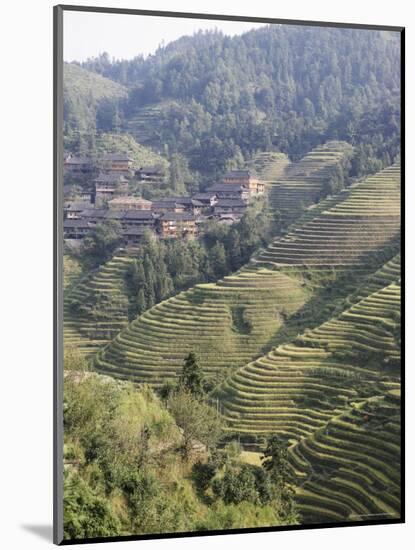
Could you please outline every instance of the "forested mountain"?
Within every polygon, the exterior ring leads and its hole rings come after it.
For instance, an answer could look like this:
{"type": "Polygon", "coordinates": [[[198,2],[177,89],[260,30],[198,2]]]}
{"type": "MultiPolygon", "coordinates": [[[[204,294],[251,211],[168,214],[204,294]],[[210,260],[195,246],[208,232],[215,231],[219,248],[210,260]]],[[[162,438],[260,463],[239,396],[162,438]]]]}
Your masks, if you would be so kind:
{"type": "Polygon", "coordinates": [[[230,167],[238,165],[256,151],[277,149],[297,158],[315,146],[329,139],[344,139],[356,145],[357,152],[352,175],[360,175],[370,169],[374,171],[394,160],[398,152],[400,111],[399,102],[400,70],[399,34],[391,32],[273,25],[230,38],[218,32],[200,32],[190,37],[184,37],[159,49],[145,60],[140,56],[128,61],[111,61],[106,54],[83,63],[82,67],[118,82],[129,89],[125,99],[101,106],[97,119],[97,129],[114,130],[116,125],[124,127],[140,141],[150,145],[163,144],[166,153],[179,152],[188,157],[191,168],[205,174],[215,175],[230,167]]]}
{"type": "Polygon", "coordinates": [[[110,105],[111,118],[107,125],[108,128],[114,129],[118,127],[117,119],[112,112],[119,99],[127,96],[127,91],[124,86],[109,79],[93,73],[74,64],[64,63],[64,138],[65,146],[79,151],[88,150],[91,146],[91,138],[95,132],[97,120],[105,119],[105,109],[110,105]]]}

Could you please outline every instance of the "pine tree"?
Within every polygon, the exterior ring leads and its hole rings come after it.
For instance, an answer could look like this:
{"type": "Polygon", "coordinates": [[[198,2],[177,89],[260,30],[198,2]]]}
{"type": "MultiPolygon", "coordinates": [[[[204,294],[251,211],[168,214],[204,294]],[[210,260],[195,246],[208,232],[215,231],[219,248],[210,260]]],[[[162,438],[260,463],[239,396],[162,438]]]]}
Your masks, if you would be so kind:
{"type": "Polygon", "coordinates": [[[184,389],[188,391],[196,397],[202,397],[204,393],[203,385],[204,381],[203,373],[201,368],[198,364],[195,354],[191,352],[185,359],[183,368],[182,373],[179,380],[179,385],[184,389]]]}
{"type": "Polygon", "coordinates": [[[138,291],[137,298],[137,314],[139,315],[144,312],[147,308],[145,293],[143,288],[142,288],[138,291]]]}

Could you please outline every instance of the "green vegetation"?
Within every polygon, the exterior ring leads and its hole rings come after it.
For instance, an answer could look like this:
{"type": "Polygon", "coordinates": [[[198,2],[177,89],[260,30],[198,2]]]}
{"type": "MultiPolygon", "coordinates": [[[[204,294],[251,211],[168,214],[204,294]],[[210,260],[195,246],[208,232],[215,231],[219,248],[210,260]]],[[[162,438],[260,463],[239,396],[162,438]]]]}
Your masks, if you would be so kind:
{"type": "Polygon", "coordinates": [[[345,298],[352,280],[356,284],[369,272],[373,271],[396,252],[399,229],[399,167],[392,167],[349,187],[334,199],[327,199],[323,206],[305,214],[303,223],[299,222],[283,237],[278,239],[255,257],[249,265],[233,275],[225,277],[214,284],[199,284],[188,290],[158,304],[141,315],[116,337],[110,345],[97,354],[95,365],[99,371],[137,382],[147,382],[160,386],[164,377],[171,378],[176,375],[185,355],[191,351],[196,353],[206,376],[218,382],[232,371],[259,356],[297,329],[303,330],[312,323],[330,318],[335,308],[335,298],[345,298]],[[381,199],[373,200],[379,186],[382,190],[381,199]]]}
{"type": "MultiPolygon", "coordinates": [[[[231,226],[205,222],[198,239],[157,239],[148,234],[137,249],[121,249],[118,223],[99,224],[84,240],[79,252],[67,250],[64,260],[64,458],[64,538],[186,531],[397,518],[400,514],[400,366],[401,362],[400,207],[400,56],[398,33],[310,27],[269,26],[230,38],[218,32],[200,32],[159,48],[153,57],[113,61],[105,54],[81,64],[65,64],[65,150],[90,157],[96,164],[104,152],[129,153],[136,169],[147,163],[162,168],[161,182],[141,182],[133,175],[129,180],[129,192],[149,199],[192,194],[220,180],[226,170],[247,168],[266,184],[265,196],[252,200],[242,219],[231,226]]],[[[96,173],[65,178],[74,191],[90,189],[96,173]]]]}
{"type": "Polygon", "coordinates": [[[166,408],[150,389],[144,386],[138,390],[129,384],[91,373],[80,355],[68,353],[65,364],[64,433],[64,537],[74,539],[145,533],[176,532],[212,529],[224,529],[258,525],[267,526],[294,523],[297,518],[294,512],[289,515],[283,513],[283,507],[265,470],[244,466],[230,449],[217,449],[216,445],[221,429],[221,422],[217,414],[203,401],[197,399],[187,392],[180,390],[171,397],[166,408]],[[263,507],[258,493],[251,493],[245,489],[237,490],[237,498],[229,496],[235,493],[235,486],[229,478],[230,472],[244,472],[236,476],[236,485],[255,482],[258,487],[267,486],[271,492],[263,507]],[[213,493],[212,483],[227,478],[223,496],[213,493]]]}
{"type": "Polygon", "coordinates": [[[239,267],[248,260],[253,251],[268,241],[273,232],[273,218],[261,209],[262,202],[258,201],[250,207],[240,222],[230,227],[211,223],[206,224],[203,236],[198,240],[157,240],[149,233],[138,250],[128,252],[120,249],[109,259],[119,243],[119,235],[116,222],[98,224],[83,241],[80,257],[66,260],[77,264],[81,259],[86,274],[65,293],[64,309],[65,341],[67,345],[78,345],[87,353],[91,353],[114,337],[129,321],[161,301],[199,282],[213,281],[239,267]]]}
{"type": "Polygon", "coordinates": [[[98,134],[95,141],[95,148],[91,152],[97,159],[104,154],[109,153],[127,153],[133,162],[133,168],[137,169],[145,165],[156,165],[167,171],[168,167],[168,161],[162,156],[137,142],[133,137],[127,133],[107,133],[103,132],[98,134]]]}
{"type": "Polygon", "coordinates": [[[101,103],[111,100],[114,105],[118,105],[119,101],[128,94],[125,87],[109,79],[90,72],[74,64],[64,63],[64,146],[84,154],[89,149],[93,142],[95,136],[97,111],[101,103]]]}
{"type": "Polygon", "coordinates": [[[122,127],[143,143],[167,149],[166,157],[177,151],[189,159],[191,169],[213,179],[259,151],[279,150],[297,159],[317,145],[333,139],[346,140],[356,146],[358,152],[353,164],[353,175],[360,176],[379,170],[395,161],[399,152],[400,84],[399,34],[385,31],[366,33],[351,29],[342,30],[316,27],[270,26],[230,38],[218,32],[198,33],[191,37],[185,37],[158,49],[154,56],[111,62],[107,55],[87,61],[83,67],[128,86],[128,95],[119,111],[122,127]]]}

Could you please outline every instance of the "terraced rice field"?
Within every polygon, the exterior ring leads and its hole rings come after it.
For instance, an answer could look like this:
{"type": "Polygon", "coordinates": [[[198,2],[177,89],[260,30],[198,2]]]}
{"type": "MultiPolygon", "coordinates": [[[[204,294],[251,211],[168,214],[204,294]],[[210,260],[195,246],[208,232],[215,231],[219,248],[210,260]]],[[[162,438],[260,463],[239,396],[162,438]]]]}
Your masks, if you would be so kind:
{"type": "Polygon", "coordinates": [[[157,386],[179,373],[183,365],[184,357],[191,351],[196,353],[207,375],[214,376],[240,366],[262,352],[269,345],[275,333],[283,324],[285,319],[300,309],[309,297],[309,292],[300,282],[284,274],[264,269],[247,270],[225,278],[215,284],[200,284],[155,306],[136,319],[103,350],[97,354],[95,366],[99,371],[122,378],[129,378],[136,382],[147,382],[157,386]]]}
{"type": "Polygon", "coordinates": [[[400,399],[398,390],[391,390],[383,396],[372,398],[329,420],[326,424],[309,436],[301,440],[290,449],[290,458],[297,480],[296,498],[303,523],[370,520],[377,519],[395,519],[400,517],[400,489],[401,483],[400,460],[400,399]]]}
{"type": "Polygon", "coordinates": [[[251,161],[247,163],[247,168],[255,171],[263,182],[270,185],[276,184],[279,178],[283,176],[290,165],[290,160],[284,153],[274,152],[259,152],[251,161]]]}
{"type": "Polygon", "coordinates": [[[338,414],[367,392],[372,395],[383,391],[385,383],[396,383],[399,379],[400,348],[395,336],[400,326],[400,294],[399,275],[389,268],[396,265],[395,259],[368,280],[367,290],[373,288],[380,279],[391,280],[389,284],[372,292],[336,317],[297,337],[295,341],[281,345],[266,355],[240,368],[225,381],[219,394],[229,429],[242,434],[258,434],[277,433],[288,439],[295,440],[308,435],[325,424],[332,416],[338,414]]]}
{"type": "Polygon", "coordinates": [[[325,202],[331,207],[323,211],[316,206],[316,217],[296,226],[293,231],[274,243],[245,269],[214,284],[199,285],[155,306],[134,321],[113,340],[111,344],[97,354],[95,364],[98,371],[139,382],[145,382],[158,386],[170,377],[174,377],[181,370],[185,355],[191,351],[195,352],[207,375],[221,381],[230,372],[270,350],[277,342],[278,332],[313,298],[313,291],[304,278],[290,272],[293,267],[307,270],[310,265],[316,269],[355,268],[358,258],[360,267],[368,271],[375,269],[365,264],[368,254],[388,246],[399,230],[399,170],[394,167],[355,186],[342,195],[338,206],[333,197],[325,202]],[[363,224],[356,211],[352,217],[347,216],[347,223],[337,227],[334,223],[325,230],[326,245],[319,244],[319,233],[314,230],[314,234],[306,238],[303,234],[313,222],[341,216],[363,200],[366,209],[364,216],[364,233],[360,233],[363,224]],[[388,204],[382,199],[375,202],[372,193],[374,184],[380,185],[388,204]],[[387,207],[390,214],[386,224],[384,211],[387,207]],[[332,251],[329,228],[334,234],[332,251]],[[308,259],[302,266],[303,256],[308,259]],[[288,251],[293,242],[293,250],[288,251]],[[334,254],[338,261],[333,261],[334,254]]]}
{"type": "Polygon", "coordinates": [[[136,112],[134,116],[130,117],[127,122],[124,130],[135,138],[137,142],[146,145],[159,145],[160,143],[157,135],[160,129],[160,118],[163,110],[169,106],[170,102],[165,102],[160,104],[150,105],[141,108],[136,112]]]}
{"type": "Polygon", "coordinates": [[[299,225],[282,238],[275,241],[257,258],[257,262],[266,267],[275,268],[287,266],[308,266],[315,269],[348,268],[358,268],[365,265],[369,255],[389,245],[399,236],[400,226],[400,166],[394,165],[350,187],[338,195],[339,200],[325,210],[319,211],[318,215],[299,225]]]}
{"type": "Polygon", "coordinates": [[[294,221],[306,207],[318,201],[321,195],[325,183],[329,181],[338,166],[346,162],[352,153],[352,147],[345,142],[332,141],[314,149],[298,162],[286,166],[285,170],[274,178],[270,178],[269,199],[271,208],[280,212],[283,221],[286,226],[294,221]]]}
{"type": "Polygon", "coordinates": [[[249,437],[275,434],[290,442],[289,457],[295,477],[296,499],[303,523],[368,520],[400,517],[400,264],[398,255],[376,272],[344,302],[347,307],[341,314],[297,337],[293,342],[281,345],[266,355],[238,369],[224,382],[218,394],[229,430],[249,437]]]}
{"type": "Polygon", "coordinates": [[[71,287],[64,295],[64,345],[74,347],[79,351],[88,355],[94,353],[114,337],[128,322],[128,301],[125,293],[124,280],[126,269],[131,261],[129,257],[121,253],[114,257],[96,271],[90,274],[71,287]]]}

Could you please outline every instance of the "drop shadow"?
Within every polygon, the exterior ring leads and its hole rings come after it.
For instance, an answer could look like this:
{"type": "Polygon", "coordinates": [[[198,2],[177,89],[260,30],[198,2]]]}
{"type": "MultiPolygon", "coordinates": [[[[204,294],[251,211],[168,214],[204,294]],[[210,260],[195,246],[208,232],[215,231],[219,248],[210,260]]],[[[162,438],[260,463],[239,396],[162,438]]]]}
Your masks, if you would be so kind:
{"type": "Polygon", "coordinates": [[[25,525],[20,526],[26,531],[36,535],[40,538],[49,542],[53,542],[53,526],[48,524],[48,525],[44,524],[34,525],[25,525]]]}

